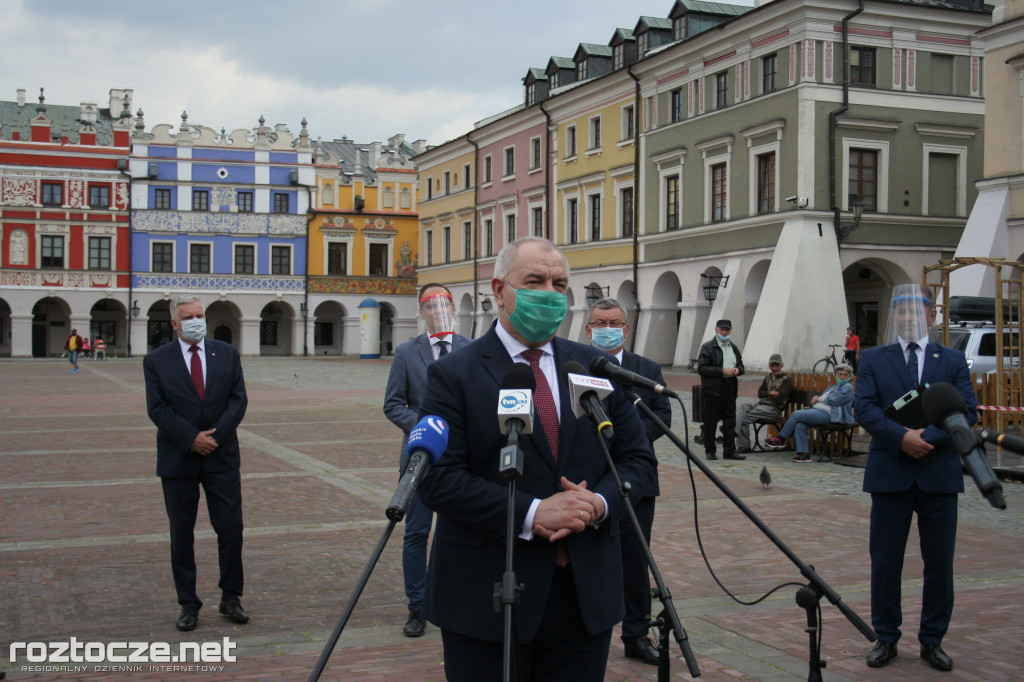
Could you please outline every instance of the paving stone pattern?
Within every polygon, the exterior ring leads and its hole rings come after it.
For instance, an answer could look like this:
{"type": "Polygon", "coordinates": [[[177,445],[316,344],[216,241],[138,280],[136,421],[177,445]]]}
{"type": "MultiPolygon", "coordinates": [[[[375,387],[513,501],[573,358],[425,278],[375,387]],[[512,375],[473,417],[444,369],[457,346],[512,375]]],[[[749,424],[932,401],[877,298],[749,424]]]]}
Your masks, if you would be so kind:
{"type": "MultiPolygon", "coordinates": [[[[170,572],[167,523],[155,467],[154,428],[146,416],[141,360],[82,361],[80,373],[71,376],[66,361],[0,360],[0,667],[10,680],[306,680],[386,526],[384,511],[395,485],[400,434],[381,411],[389,360],[265,358],[243,360],[251,404],[242,428],[246,587],[243,603],[252,621],[239,627],[218,616],[216,539],[202,510],[196,537],[200,593],[206,601],[195,632],[179,633],[174,626],[178,613],[170,572]],[[42,672],[25,670],[26,656],[10,662],[9,643],[68,641],[72,636],[83,642],[214,642],[230,637],[237,659],[218,672],[153,670],[131,672],[42,672]]],[[[794,602],[800,571],[665,437],[657,443],[662,488],[654,529],[653,551],[705,680],[798,680],[807,678],[806,614],[794,602]],[[788,584],[753,606],[736,604],[716,583],[710,572],[741,600],[752,602],[779,585],[788,584]]],[[[793,464],[791,452],[756,453],[744,461],[710,461],[710,468],[864,620],[870,622],[867,547],[868,496],[860,491],[862,469],[833,463],[793,464]],[[766,463],[774,478],[770,489],[761,487],[757,474],[766,463]]],[[[1024,495],[1020,483],[1004,482],[1008,510],[991,510],[968,477],[960,503],[956,611],[944,646],[957,665],[949,680],[1024,680],[1024,566],[1024,495]]],[[[401,636],[406,614],[401,572],[401,525],[397,527],[326,668],[322,680],[443,680],[443,654],[436,626],[416,640],[401,636]]],[[[829,680],[912,680],[941,678],[918,658],[915,623],[920,606],[921,568],[916,535],[912,530],[904,573],[904,609],[908,626],[898,658],[884,670],[868,670],[863,661],[871,646],[834,606],[822,599],[824,679],[829,680]]],[[[615,633],[606,680],[656,680],[656,668],[626,659],[615,633]]],[[[667,376],[689,410],[692,373],[667,376]]],[[[672,679],[691,679],[673,642],[672,679]]],[[[756,394],[757,378],[740,383],[742,399],[756,394]]],[[[683,439],[682,410],[675,406],[676,433],[683,439]]],[[[700,428],[691,424],[688,443],[700,428]]]]}

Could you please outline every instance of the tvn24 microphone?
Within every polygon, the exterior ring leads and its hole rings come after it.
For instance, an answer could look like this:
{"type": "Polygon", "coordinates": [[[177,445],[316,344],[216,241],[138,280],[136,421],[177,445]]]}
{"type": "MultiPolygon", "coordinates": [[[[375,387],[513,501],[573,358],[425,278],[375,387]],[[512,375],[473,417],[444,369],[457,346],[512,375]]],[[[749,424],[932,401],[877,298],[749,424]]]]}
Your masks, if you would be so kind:
{"type": "Polygon", "coordinates": [[[437,416],[427,416],[422,418],[410,432],[408,444],[409,461],[389,505],[386,510],[386,515],[389,520],[397,522],[402,520],[407,511],[413,495],[432,464],[440,459],[448,445],[449,431],[447,423],[437,416]]]}
{"type": "Polygon", "coordinates": [[[980,445],[981,441],[976,433],[971,430],[966,418],[967,408],[965,401],[955,387],[948,383],[940,382],[929,386],[922,396],[922,407],[929,421],[947,433],[954,449],[962,458],[979,490],[992,506],[999,509],[1005,509],[1006,505],[1002,495],[1002,487],[989,464],[980,445]]]}
{"type": "Polygon", "coordinates": [[[503,377],[499,394],[498,417],[500,432],[508,435],[507,444],[499,451],[499,472],[506,481],[514,481],[522,478],[524,469],[522,453],[519,448],[519,438],[521,434],[529,434],[533,432],[533,391],[536,386],[536,379],[530,366],[522,363],[514,363],[507,371],[503,377]]]}
{"type": "Polygon", "coordinates": [[[677,398],[677,394],[667,387],[641,375],[626,369],[617,364],[610,357],[594,357],[589,364],[590,372],[595,375],[607,378],[623,386],[630,387],[636,386],[645,388],[667,397],[677,398]]]}
{"type": "Polygon", "coordinates": [[[614,386],[606,379],[590,376],[579,362],[570,360],[563,364],[562,371],[569,388],[573,414],[578,418],[585,413],[595,425],[595,430],[610,440],[614,437],[613,426],[602,406],[601,399],[610,394],[614,391],[614,386]]]}

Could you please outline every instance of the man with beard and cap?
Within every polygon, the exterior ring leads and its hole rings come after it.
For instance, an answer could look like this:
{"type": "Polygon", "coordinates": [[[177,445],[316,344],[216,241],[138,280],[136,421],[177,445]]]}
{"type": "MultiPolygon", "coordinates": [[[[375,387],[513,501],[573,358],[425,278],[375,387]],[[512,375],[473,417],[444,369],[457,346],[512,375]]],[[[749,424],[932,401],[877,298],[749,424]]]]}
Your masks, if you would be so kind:
{"type": "MultiPolygon", "coordinates": [[[[421,402],[427,386],[427,368],[432,362],[470,343],[469,338],[454,333],[454,306],[450,291],[441,284],[429,283],[420,288],[418,312],[426,327],[426,332],[398,346],[389,374],[383,410],[388,419],[403,431],[399,468],[403,473],[409,460],[408,447],[409,434],[417,422],[421,402]]],[[[427,624],[422,616],[422,609],[426,582],[427,546],[434,514],[420,501],[418,494],[414,494],[404,518],[405,524],[402,559],[405,588],[409,614],[402,632],[409,637],[423,636],[427,624]]]]}
{"type": "Polygon", "coordinates": [[[937,316],[930,291],[916,284],[901,284],[894,287],[884,345],[865,350],[861,356],[854,401],[857,422],[872,436],[862,489],[871,494],[870,535],[872,624],[879,640],[865,661],[869,667],[883,667],[897,654],[897,643],[901,635],[901,576],[911,522],[917,514],[923,569],[922,605],[918,633],[921,657],[937,670],[952,670],[953,662],[940,646],[951,620],[954,598],[953,566],[957,520],[957,494],[964,491],[962,464],[943,429],[931,424],[919,429],[904,426],[887,416],[885,409],[920,384],[948,382],[965,398],[968,423],[976,422],[976,398],[964,353],[929,341],[929,329],[937,316]]]}
{"type": "MultiPolygon", "coordinates": [[[[758,402],[754,404],[746,404],[739,407],[737,413],[736,440],[739,453],[749,453],[751,449],[750,426],[759,420],[778,421],[785,411],[792,388],[790,377],[783,371],[783,364],[781,355],[777,353],[769,357],[769,373],[763,380],[758,390],[758,402]]],[[[779,439],[769,439],[769,444],[779,439]]]]}
{"type": "MultiPolygon", "coordinates": [[[[620,523],[626,615],[623,619],[621,637],[627,658],[639,659],[648,664],[657,665],[659,658],[658,651],[648,636],[651,607],[650,581],[648,575],[648,566],[640,543],[650,546],[656,498],[660,493],[656,474],[652,489],[634,503],[634,510],[642,532],[642,537],[638,535],[628,514],[620,523]]],[[[586,329],[593,345],[613,356],[620,366],[665,386],[661,365],[625,349],[630,331],[624,307],[615,299],[603,298],[592,304],[586,329]]],[[[636,386],[632,389],[666,426],[671,426],[671,405],[667,397],[646,387],[636,386]]],[[[665,433],[640,409],[639,414],[651,446],[665,433]]]]}
{"type": "MultiPolygon", "coordinates": [[[[428,471],[418,492],[423,502],[438,514],[430,558],[424,615],[441,628],[446,677],[453,682],[502,679],[504,618],[493,597],[505,571],[509,485],[499,471],[499,452],[506,444],[495,415],[503,379],[515,362],[528,365],[535,379],[533,430],[519,439],[524,469],[514,494],[514,569],[517,583],[525,585],[516,607],[518,658],[523,680],[604,680],[612,629],[624,615],[618,524],[624,505],[594,427],[588,416],[575,417],[567,373],[575,362],[586,368],[594,357],[606,357],[603,351],[554,336],[568,311],[569,268],[566,259],[549,240],[525,236],[506,245],[496,258],[491,286],[499,318],[484,336],[429,366],[427,390],[419,416],[436,416],[448,423],[448,450],[428,471]]],[[[608,447],[618,474],[638,491],[650,490],[657,465],[636,409],[619,389],[601,401],[614,428],[608,447]]]]}
{"type": "Polygon", "coordinates": [[[735,447],[736,402],[738,391],[738,377],[744,373],[741,352],[731,341],[731,320],[721,319],[716,322],[716,337],[702,344],[698,356],[698,370],[701,380],[704,405],[702,438],[707,460],[717,460],[715,435],[718,421],[722,421],[723,441],[723,455],[725,459],[745,460],[745,456],[736,452],[735,447]]]}

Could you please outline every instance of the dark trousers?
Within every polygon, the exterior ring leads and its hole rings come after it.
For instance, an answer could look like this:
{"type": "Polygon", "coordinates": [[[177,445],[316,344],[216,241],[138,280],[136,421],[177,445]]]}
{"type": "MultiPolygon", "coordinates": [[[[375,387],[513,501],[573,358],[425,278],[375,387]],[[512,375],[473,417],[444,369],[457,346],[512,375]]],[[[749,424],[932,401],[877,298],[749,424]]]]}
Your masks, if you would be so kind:
{"type": "Polygon", "coordinates": [[[714,453],[716,448],[716,434],[718,421],[722,421],[723,451],[725,455],[732,455],[735,451],[735,435],[736,405],[738,386],[738,381],[733,378],[726,378],[721,381],[720,391],[717,395],[704,392],[704,419],[702,428],[703,442],[706,453],[714,453]]]}
{"type": "Polygon", "coordinates": [[[220,576],[219,586],[222,592],[222,599],[241,597],[244,582],[242,558],[243,525],[240,473],[237,469],[223,472],[202,472],[194,476],[161,479],[170,528],[172,572],[179,604],[203,605],[195,590],[197,575],[194,550],[194,530],[197,517],[201,485],[205,493],[211,523],[217,535],[220,576]]]}
{"type": "Polygon", "coordinates": [[[619,522],[624,588],[624,596],[626,613],[622,623],[622,640],[627,641],[646,636],[650,629],[651,603],[649,569],[643,550],[643,545],[650,546],[651,532],[655,513],[656,497],[651,496],[640,499],[633,507],[643,535],[638,535],[627,513],[619,522]]]}
{"type": "MultiPolygon", "coordinates": [[[[539,632],[532,642],[520,645],[521,679],[525,682],[600,682],[604,679],[611,636],[611,629],[595,635],[588,634],[580,612],[571,569],[556,575],[552,584],[539,632]]],[[[481,682],[502,680],[503,642],[492,642],[442,630],[446,679],[450,682],[481,682]]]]}
{"type": "Polygon", "coordinates": [[[901,605],[901,578],[906,546],[913,515],[917,513],[919,537],[923,562],[923,586],[921,620],[917,638],[923,644],[940,644],[948,628],[954,604],[953,567],[957,521],[957,493],[924,493],[915,484],[908,491],[899,493],[872,493],[870,533],[872,625],[881,641],[897,642],[901,635],[902,614],[901,605]]]}
{"type": "Polygon", "coordinates": [[[427,561],[427,546],[433,518],[433,512],[421,502],[418,494],[414,494],[404,519],[405,523],[402,558],[405,591],[410,612],[422,610],[426,583],[427,561]]]}

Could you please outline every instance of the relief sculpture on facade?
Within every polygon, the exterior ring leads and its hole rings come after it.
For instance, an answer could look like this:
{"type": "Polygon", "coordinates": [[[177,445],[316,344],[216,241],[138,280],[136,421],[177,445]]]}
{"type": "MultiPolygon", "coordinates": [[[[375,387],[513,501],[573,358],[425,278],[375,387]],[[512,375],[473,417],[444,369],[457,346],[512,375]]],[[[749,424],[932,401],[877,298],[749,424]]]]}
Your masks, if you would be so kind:
{"type": "Polygon", "coordinates": [[[0,196],[0,205],[17,206],[29,206],[36,205],[36,180],[28,178],[12,178],[6,177],[3,179],[2,192],[2,196],[0,196]]]}

